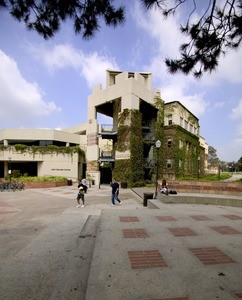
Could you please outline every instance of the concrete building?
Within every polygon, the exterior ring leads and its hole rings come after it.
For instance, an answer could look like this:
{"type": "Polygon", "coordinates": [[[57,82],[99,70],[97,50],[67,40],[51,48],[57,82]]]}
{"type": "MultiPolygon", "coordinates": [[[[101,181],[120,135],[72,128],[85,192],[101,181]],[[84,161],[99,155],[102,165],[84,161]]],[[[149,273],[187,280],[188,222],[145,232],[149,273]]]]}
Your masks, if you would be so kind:
{"type": "MultiPolygon", "coordinates": [[[[167,103],[161,103],[159,108],[155,103],[160,97],[160,90],[152,88],[152,73],[138,73],[107,70],[106,77],[106,88],[103,90],[101,84],[93,88],[93,92],[88,98],[87,148],[87,170],[97,182],[102,181],[102,169],[101,167],[104,162],[110,164],[110,171],[119,161],[124,160],[124,165],[128,164],[133,154],[131,149],[130,134],[127,128],[126,137],[120,140],[120,128],[131,127],[135,122],[127,112],[138,111],[141,116],[141,127],[140,129],[143,143],[142,148],[145,172],[144,176],[148,178],[154,173],[156,161],[155,141],[159,138],[161,141],[162,162],[159,167],[161,175],[169,178],[173,178],[177,175],[183,174],[192,175],[197,174],[203,170],[203,166],[207,144],[200,143],[199,126],[199,119],[195,116],[178,101],[167,103]],[[100,155],[99,138],[112,140],[112,149],[108,158],[100,155]],[[98,113],[112,118],[112,124],[108,126],[98,124],[98,113]],[[163,129],[159,136],[157,132],[157,121],[162,113],[161,126],[163,129]],[[126,145],[122,150],[119,144],[126,145]]],[[[117,177],[121,177],[120,173],[117,177]]]]}
{"type": "Polygon", "coordinates": [[[122,165],[137,169],[136,177],[147,179],[153,179],[155,173],[159,168],[159,175],[169,178],[174,178],[178,175],[184,174],[191,175],[203,173],[206,163],[208,146],[203,138],[199,134],[199,119],[178,101],[168,103],[162,102],[159,89],[152,89],[152,74],[147,72],[127,72],[107,70],[106,75],[106,86],[104,90],[100,84],[94,87],[92,93],[88,98],[87,123],[60,131],[52,130],[28,129],[0,129],[0,177],[6,176],[10,169],[18,169],[23,173],[40,176],[49,175],[58,175],[65,176],[74,180],[85,175],[91,179],[97,184],[110,182],[114,173],[124,178],[117,178],[122,181],[128,179],[128,175],[122,171],[122,165]],[[100,114],[109,117],[109,124],[99,124],[98,118],[100,114]],[[158,138],[161,142],[161,149],[156,149],[155,144],[158,138]],[[41,147],[49,150],[41,153],[41,147]],[[75,152],[78,146],[83,152],[75,152]],[[134,165],[138,160],[142,160],[138,166],[134,165]],[[121,169],[119,173],[115,170],[115,166],[121,169]],[[56,150],[60,146],[62,151],[56,150]]]}
{"type": "Polygon", "coordinates": [[[82,140],[83,136],[62,131],[43,129],[2,129],[0,132],[0,178],[3,178],[13,170],[19,170],[21,174],[28,174],[28,176],[63,176],[74,179],[82,175],[85,158],[84,150],[83,154],[79,151],[82,140]]]}

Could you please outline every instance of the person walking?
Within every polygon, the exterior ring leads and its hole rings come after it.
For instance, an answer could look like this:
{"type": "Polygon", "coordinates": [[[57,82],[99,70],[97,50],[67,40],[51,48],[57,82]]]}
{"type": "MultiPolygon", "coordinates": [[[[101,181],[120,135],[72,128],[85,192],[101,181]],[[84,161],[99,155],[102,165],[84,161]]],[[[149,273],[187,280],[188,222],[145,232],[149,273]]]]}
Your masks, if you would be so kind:
{"type": "Polygon", "coordinates": [[[82,178],[81,182],[82,186],[83,184],[84,192],[87,193],[88,185],[87,187],[87,182],[86,178],[82,178]]]}
{"type": "Polygon", "coordinates": [[[81,183],[80,185],[79,183],[78,188],[79,190],[77,196],[77,204],[78,202],[77,208],[83,208],[85,206],[84,203],[85,202],[84,198],[85,190],[84,192],[84,188],[81,183]],[[82,206],[80,203],[80,198],[82,201],[82,206]]]}
{"type": "Polygon", "coordinates": [[[115,206],[115,199],[120,205],[122,204],[122,200],[119,199],[119,184],[116,180],[115,178],[111,184],[112,191],[112,195],[111,199],[112,203],[111,206],[115,206]]]}

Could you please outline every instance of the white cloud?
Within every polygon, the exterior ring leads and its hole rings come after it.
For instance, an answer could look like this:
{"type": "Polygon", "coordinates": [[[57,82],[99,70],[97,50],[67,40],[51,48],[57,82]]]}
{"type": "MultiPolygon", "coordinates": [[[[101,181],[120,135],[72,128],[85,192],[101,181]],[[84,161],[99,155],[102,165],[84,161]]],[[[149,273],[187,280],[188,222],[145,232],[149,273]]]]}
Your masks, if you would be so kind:
{"type": "Polygon", "coordinates": [[[242,124],[238,126],[237,131],[238,135],[242,136],[242,124]]]}
{"type": "Polygon", "coordinates": [[[185,87],[183,85],[179,85],[175,83],[172,83],[172,84],[162,88],[161,91],[161,98],[166,101],[164,102],[178,101],[180,102],[196,116],[200,116],[204,114],[207,106],[208,106],[208,102],[207,104],[203,99],[203,95],[201,94],[185,95],[184,91],[185,87]]]}
{"type": "Polygon", "coordinates": [[[81,52],[78,53],[72,46],[59,44],[52,48],[48,48],[43,46],[39,47],[33,47],[32,45],[32,48],[35,52],[36,57],[40,57],[42,58],[44,63],[49,69],[53,71],[57,69],[62,69],[70,66],[75,68],[79,68],[83,59],[83,56],[81,52]]]}
{"type": "Polygon", "coordinates": [[[240,119],[241,121],[242,117],[242,100],[241,98],[238,104],[238,106],[233,109],[232,110],[231,114],[230,115],[231,119],[240,119]]]}
{"type": "Polygon", "coordinates": [[[165,57],[176,57],[178,54],[179,46],[183,43],[185,39],[178,29],[179,27],[179,14],[174,18],[169,18],[165,20],[163,18],[160,11],[156,9],[150,10],[148,14],[144,15],[140,6],[138,4],[133,13],[136,23],[142,30],[145,30],[154,41],[153,50],[153,56],[150,61],[150,65],[145,67],[154,74],[153,75],[156,82],[156,86],[161,90],[161,98],[166,102],[175,101],[179,101],[191,111],[195,116],[200,116],[205,113],[206,108],[208,104],[203,98],[203,94],[189,92],[189,86],[195,84],[196,84],[195,79],[191,76],[187,76],[180,74],[172,75],[167,72],[167,68],[164,62],[165,57]]]}
{"type": "Polygon", "coordinates": [[[224,107],[225,103],[225,101],[219,101],[221,102],[216,102],[214,103],[214,107],[215,109],[224,107]]]}
{"type": "MultiPolygon", "coordinates": [[[[138,26],[146,31],[155,40],[156,47],[153,46],[156,50],[155,60],[159,59],[163,62],[162,69],[165,68],[164,58],[180,58],[179,49],[180,45],[186,41],[186,37],[180,32],[179,27],[182,22],[182,18],[180,14],[185,13],[178,10],[174,17],[170,17],[166,19],[162,18],[161,12],[157,9],[150,10],[148,14],[144,15],[140,6],[137,4],[132,17],[134,17],[138,26]]],[[[207,86],[212,86],[220,84],[224,80],[230,83],[235,84],[242,83],[242,64],[237,62],[242,61],[242,46],[236,51],[229,50],[226,54],[220,56],[217,69],[210,74],[205,74],[200,80],[200,84],[207,86]]],[[[192,20],[196,19],[198,18],[197,14],[194,14],[192,20]]]]}
{"type": "Polygon", "coordinates": [[[226,143],[223,147],[219,147],[220,149],[218,150],[220,150],[218,154],[219,157],[223,157],[223,160],[227,161],[231,161],[231,157],[234,157],[234,160],[237,161],[242,157],[242,138],[237,138],[239,139],[235,139],[230,143],[226,143]]]}
{"type": "Polygon", "coordinates": [[[92,87],[93,85],[101,83],[104,84],[104,83],[106,79],[106,72],[104,72],[108,69],[115,69],[115,70],[119,69],[117,65],[114,60],[114,59],[108,57],[102,56],[101,56],[96,52],[92,53],[92,54],[84,56],[81,67],[81,73],[88,83],[89,87],[92,87]]]}
{"type": "Polygon", "coordinates": [[[15,120],[19,120],[19,124],[26,124],[30,121],[40,117],[48,115],[52,113],[60,110],[54,102],[46,102],[43,97],[43,93],[37,84],[28,82],[22,75],[18,67],[16,62],[10,57],[5,54],[1,49],[0,52],[0,101],[1,105],[0,116],[2,124],[6,124],[10,121],[14,124],[15,120]]]}
{"type": "Polygon", "coordinates": [[[242,64],[238,62],[242,61],[242,47],[239,47],[241,48],[237,51],[230,50],[225,56],[223,55],[219,58],[218,63],[218,67],[210,74],[206,74],[202,77],[200,81],[201,85],[206,86],[217,86],[222,83],[223,84],[238,84],[242,83],[242,64]]]}
{"type": "Polygon", "coordinates": [[[119,69],[114,59],[107,55],[99,55],[96,51],[90,54],[86,54],[82,51],[73,47],[72,45],[68,44],[59,44],[52,47],[46,47],[46,45],[33,45],[29,46],[29,50],[32,55],[36,58],[41,60],[48,69],[52,72],[56,70],[70,67],[76,69],[79,73],[87,82],[89,87],[91,87],[96,84],[103,83],[105,82],[105,71],[108,69],[119,69]]]}
{"type": "Polygon", "coordinates": [[[164,19],[159,9],[154,9],[150,10],[144,14],[140,4],[136,2],[135,8],[132,14],[138,26],[139,27],[149,33],[154,40],[156,44],[153,48],[159,53],[163,56],[168,54],[172,56],[177,55],[181,42],[184,42],[184,37],[178,29],[179,27],[179,14],[176,14],[176,18],[172,18],[164,19]]]}

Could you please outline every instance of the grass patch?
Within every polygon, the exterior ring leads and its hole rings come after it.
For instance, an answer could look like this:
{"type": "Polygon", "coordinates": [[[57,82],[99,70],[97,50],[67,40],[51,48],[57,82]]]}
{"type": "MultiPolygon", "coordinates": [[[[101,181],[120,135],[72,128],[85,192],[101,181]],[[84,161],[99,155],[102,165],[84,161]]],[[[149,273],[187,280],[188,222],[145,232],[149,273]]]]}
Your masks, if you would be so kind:
{"type": "Polygon", "coordinates": [[[231,178],[231,174],[229,173],[221,173],[220,176],[217,174],[209,174],[201,175],[200,174],[199,179],[196,177],[191,177],[185,176],[187,177],[180,177],[175,179],[177,180],[181,180],[198,181],[220,181],[231,178]]]}

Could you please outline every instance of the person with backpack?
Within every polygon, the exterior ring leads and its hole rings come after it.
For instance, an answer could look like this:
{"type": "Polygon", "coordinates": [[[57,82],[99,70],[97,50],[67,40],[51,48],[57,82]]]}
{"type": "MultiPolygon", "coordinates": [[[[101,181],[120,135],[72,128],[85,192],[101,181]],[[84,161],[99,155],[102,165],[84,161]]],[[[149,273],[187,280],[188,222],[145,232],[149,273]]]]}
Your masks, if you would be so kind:
{"type": "Polygon", "coordinates": [[[112,195],[111,199],[112,203],[111,206],[115,206],[115,199],[121,206],[122,202],[119,198],[119,184],[116,180],[115,178],[111,184],[112,191],[112,195]]]}
{"type": "Polygon", "coordinates": [[[78,186],[78,191],[79,189],[77,196],[77,204],[78,202],[77,208],[83,208],[85,206],[84,203],[85,202],[84,197],[85,191],[84,187],[82,183],[79,183],[78,186]],[[82,206],[80,203],[80,198],[82,201],[82,206]]]}

